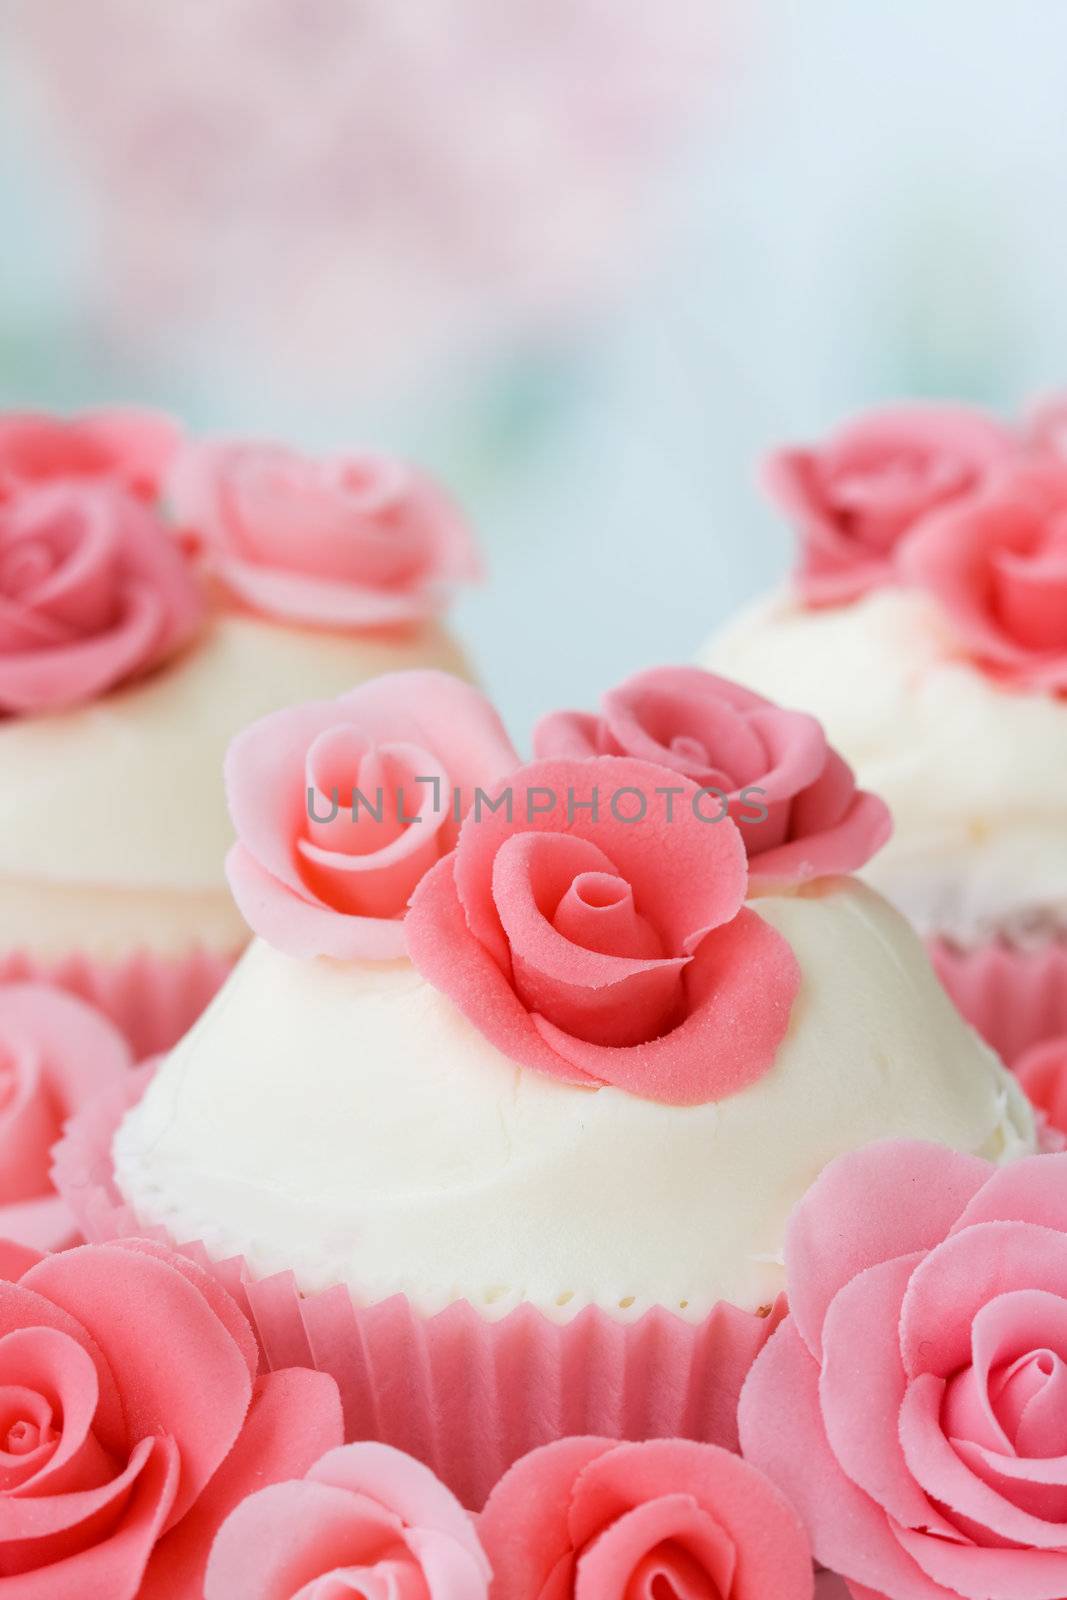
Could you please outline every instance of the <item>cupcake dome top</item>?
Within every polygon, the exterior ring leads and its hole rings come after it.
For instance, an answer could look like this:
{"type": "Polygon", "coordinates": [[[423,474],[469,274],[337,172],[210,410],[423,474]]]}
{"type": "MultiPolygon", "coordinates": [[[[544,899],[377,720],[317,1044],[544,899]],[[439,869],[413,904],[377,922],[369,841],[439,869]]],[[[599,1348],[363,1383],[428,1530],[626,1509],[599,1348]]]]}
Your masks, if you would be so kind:
{"type": "Polygon", "coordinates": [[[562,1322],[590,1304],[626,1320],[657,1304],[696,1322],[722,1297],[755,1310],[781,1287],[780,1245],[788,1208],[832,1156],[887,1132],[921,1135],[1000,1160],[1031,1146],[1033,1125],[1024,1098],[949,1005],[908,927],[885,903],[846,874],[885,838],[885,809],[857,786],[815,726],[693,669],[665,669],[621,686],[599,720],[549,719],[536,735],[542,759],[524,767],[484,697],[439,673],[402,674],[268,718],[235,741],[226,774],[238,837],[229,868],[240,904],[260,936],[194,1031],[172,1053],[114,1138],[117,1186],[141,1220],[204,1242],[212,1256],[244,1255],[256,1275],[290,1268],[306,1290],[346,1284],[362,1304],[402,1291],[422,1313],[465,1299],[493,1318],[522,1300],[562,1322]],[[595,753],[559,753],[578,731],[595,753]]]}

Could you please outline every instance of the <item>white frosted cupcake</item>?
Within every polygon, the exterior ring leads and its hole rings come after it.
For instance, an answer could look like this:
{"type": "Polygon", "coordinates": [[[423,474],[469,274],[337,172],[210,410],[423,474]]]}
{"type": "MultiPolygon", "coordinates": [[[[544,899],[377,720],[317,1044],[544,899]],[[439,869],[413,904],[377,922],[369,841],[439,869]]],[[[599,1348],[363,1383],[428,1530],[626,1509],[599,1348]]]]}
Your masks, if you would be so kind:
{"type": "MultiPolygon", "coordinates": [[[[655,675],[656,704],[635,734],[662,753],[555,754],[521,767],[493,711],[474,690],[438,674],[394,677],[265,719],[234,742],[227,781],[238,838],[229,869],[238,901],[260,935],[198,1024],[163,1062],[136,1109],[117,1105],[74,1135],[61,1165],[65,1191],[90,1233],[149,1226],[196,1248],[244,1288],[269,1357],[316,1360],[339,1377],[351,1428],[420,1453],[472,1504],[522,1450],[564,1433],[682,1434],[734,1444],[737,1385],[777,1317],[784,1223],[793,1203],[834,1155],[887,1133],[931,1138],[999,1161],[1032,1147],[1026,1100],[949,1003],[904,919],[842,869],[885,835],[884,808],[857,789],[811,718],[781,711],[691,668],[655,675]],[[709,779],[738,768],[761,822],[736,821],[737,797],[709,779]]],[[[538,745],[576,732],[552,719],[538,745]]]]}
{"type": "Polygon", "coordinates": [[[463,670],[462,653],[435,619],[452,583],[475,572],[474,550],[459,517],[436,488],[401,465],[366,456],[318,465],[275,447],[181,446],[173,424],[136,414],[112,414],[71,423],[28,416],[0,419],[0,977],[48,977],[96,1001],[126,1029],[139,1054],[173,1044],[212,994],[248,937],[226,887],[222,862],[232,839],[219,775],[226,746],[239,727],[295,696],[339,692],[384,670],[430,664],[463,670]]]}
{"type": "Polygon", "coordinates": [[[1067,465],[1052,452],[1048,417],[1026,442],[979,415],[946,408],[915,407],[862,419],[817,450],[780,452],[769,464],[768,484],[799,530],[801,563],[789,586],[732,622],[701,654],[704,664],[815,713],[864,782],[884,796],[894,816],[894,838],[864,871],[868,880],[896,901],[930,943],[937,966],[965,1012],[1009,1060],[1038,1038],[1067,1028],[1067,514],[1067,465]]]}

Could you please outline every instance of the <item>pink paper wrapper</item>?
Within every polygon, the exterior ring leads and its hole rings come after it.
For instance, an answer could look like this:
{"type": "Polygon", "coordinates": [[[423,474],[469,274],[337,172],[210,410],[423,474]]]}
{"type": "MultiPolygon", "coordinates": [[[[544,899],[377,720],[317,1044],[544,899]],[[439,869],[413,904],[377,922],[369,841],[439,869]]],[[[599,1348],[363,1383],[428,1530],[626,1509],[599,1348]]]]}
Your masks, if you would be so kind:
{"type": "Polygon", "coordinates": [[[92,1243],[139,1233],[171,1244],[210,1270],[235,1297],[252,1322],[267,1367],[303,1365],[331,1373],[341,1389],[348,1440],[371,1438],[394,1445],[425,1461],[468,1507],[477,1510],[507,1467],[533,1447],[573,1433],[633,1439],[679,1435],[738,1449],[736,1406],[743,1378],[785,1312],[784,1296],[760,1316],[722,1302],[697,1325],[657,1307],[633,1323],[620,1323],[595,1307],[586,1308],[567,1324],[553,1323],[533,1306],[519,1306],[498,1322],[488,1322],[467,1302],[457,1302],[432,1317],[421,1317],[401,1294],[371,1306],[357,1306],[345,1286],[303,1296],[287,1272],[258,1280],[241,1258],[213,1262],[202,1242],[174,1241],[162,1229],[142,1227],[115,1187],[110,1151],[114,1131],[126,1110],[139,1099],[153,1070],[151,1063],[135,1071],[121,1091],[103,1096],[73,1118],[54,1152],[53,1180],[92,1243]]]}
{"type": "Polygon", "coordinates": [[[94,1004],[125,1033],[137,1060],[169,1050],[200,1015],[232,969],[240,951],[225,955],[197,948],[183,957],[167,958],[141,950],[115,962],[100,961],[78,953],[48,961],[19,950],[0,953],[0,981],[38,981],[52,984],[94,1004]]]}
{"type": "Polygon", "coordinates": [[[1011,1067],[1025,1050],[1047,1038],[1067,1033],[1067,939],[1059,939],[1033,949],[1020,949],[1000,940],[965,952],[942,939],[928,940],[928,948],[935,970],[960,1012],[1011,1067]]]}

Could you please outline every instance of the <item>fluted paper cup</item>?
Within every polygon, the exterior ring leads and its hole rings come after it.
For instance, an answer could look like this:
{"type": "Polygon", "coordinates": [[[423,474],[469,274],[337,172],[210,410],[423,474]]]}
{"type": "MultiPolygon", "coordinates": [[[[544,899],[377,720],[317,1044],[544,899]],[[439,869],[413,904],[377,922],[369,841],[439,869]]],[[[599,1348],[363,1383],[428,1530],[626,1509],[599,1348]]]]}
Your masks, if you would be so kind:
{"type": "Polygon", "coordinates": [[[592,1434],[631,1439],[679,1435],[738,1449],[736,1410],[740,1388],[749,1367],[785,1313],[784,1298],[754,1314],[722,1302],[700,1323],[690,1323],[661,1307],[628,1324],[595,1307],[584,1308],[569,1323],[554,1323],[532,1305],[520,1305],[498,1321],[487,1321],[468,1301],[458,1301],[432,1316],[418,1315],[404,1295],[362,1306],[344,1285],[303,1295],[288,1272],[258,1279],[242,1258],[215,1260],[204,1241],[173,1240],[159,1227],[142,1227],[116,1188],[111,1157],[112,1136],[125,1111],[139,1099],[154,1067],[148,1063],[118,1092],[104,1096],[73,1118],[54,1153],[54,1182],[93,1243],[138,1233],[167,1242],[207,1267],[234,1294],[253,1324],[267,1367],[311,1366],[333,1375],[342,1393],[347,1439],[377,1439],[407,1451],[428,1464],[470,1509],[478,1509],[507,1466],[534,1447],[571,1434],[592,1434]]]}

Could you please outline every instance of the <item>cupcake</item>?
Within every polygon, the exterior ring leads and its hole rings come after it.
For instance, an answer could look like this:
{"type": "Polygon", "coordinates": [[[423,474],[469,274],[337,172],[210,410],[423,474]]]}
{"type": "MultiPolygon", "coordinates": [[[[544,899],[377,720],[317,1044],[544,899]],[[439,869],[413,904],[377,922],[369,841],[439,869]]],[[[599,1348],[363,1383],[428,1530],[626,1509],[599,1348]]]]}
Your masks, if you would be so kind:
{"type": "Polygon", "coordinates": [[[767,465],[765,484],[798,531],[800,561],[789,585],[730,624],[700,655],[704,665],[816,713],[863,783],[883,794],[894,816],[893,840],[865,867],[864,877],[897,903],[928,942],[937,969],[963,1011],[1009,1062],[1044,1036],[1067,1030],[1067,462],[1057,451],[1056,408],[1042,408],[1029,432],[1013,435],[982,414],[946,407],[916,406],[863,418],[817,449],[779,451],[767,465]]]}
{"type": "Polygon", "coordinates": [[[94,1001],[126,1031],[139,1055],[170,1047],[203,1008],[248,938],[225,883],[223,862],[232,839],[219,775],[226,746],[240,726],[297,696],[335,694],[385,670],[430,665],[464,670],[461,652],[436,618],[454,583],[476,572],[475,552],[464,524],[437,486],[398,463],[367,455],[314,463],[276,446],[183,444],[174,425],[150,417],[118,412],[69,422],[33,416],[0,419],[0,978],[45,978],[94,1001]]]}
{"type": "Polygon", "coordinates": [[[236,899],[258,935],[205,1014],[153,1074],[77,1119],[57,1159],[57,1181],[91,1238],[143,1228],[193,1251],[245,1297],[270,1363],[314,1362],[339,1380],[350,1437],[376,1437],[425,1459],[471,1507],[525,1450],[571,1432],[635,1438],[678,1434],[736,1447],[735,1401],[744,1373],[781,1314],[783,1229],[792,1204],[833,1156],[880,1135],[919,1135],[1000,1161],[1033,1146],[1033,1122],[1024,1096],[947,1000],[905,919],[849,873],[886,835],[885,807],[857,787],[813,720],[691,669],[660,673],[609,742],[583,718],[550,718],[538,732],[539,760],[523,765],[483,695],[445,674],[396,675],[268,717],[237,737],[227,759],[227,786],[237,839],[228,864],[236,899]]]}

